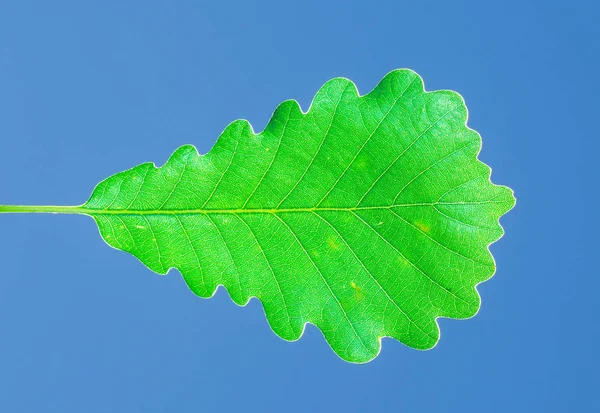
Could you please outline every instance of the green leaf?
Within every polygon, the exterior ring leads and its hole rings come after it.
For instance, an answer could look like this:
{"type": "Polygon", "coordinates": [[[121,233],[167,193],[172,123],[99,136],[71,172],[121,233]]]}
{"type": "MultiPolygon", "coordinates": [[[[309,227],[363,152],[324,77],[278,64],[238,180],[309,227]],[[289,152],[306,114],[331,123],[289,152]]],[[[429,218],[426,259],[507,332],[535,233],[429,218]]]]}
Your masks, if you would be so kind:
{"type": "Polygon", "coordinates": [[[475,285],[492,277],[496,267],[488,246],[504,234],[498,219],[516,204],[511,189],[490,183],[490,168],[476,158],[481,146],[480,136],[466,126],[467,110],[461,96],[451,91],[425,92],[420,76],[410,70],[397,70],[388,74],[371,93],[360,97],[353,83],[343,78],[332,79],[320,89],[306,114],[293,99],[279,105],[264,131],[256,135],[247,121],[240,120],[228,125],[210,152],[200,156],[192,145],[183,146],[159,169],[149,162],[106,179],[97,186],[87,203],[70,211],[94,217],[103,237],[110,246],[131,253],[159,275],[177,267],[191,290],[201,297],[211,297],[219,284],[226,288],[235,304],[244,305],[254,296],[262,302],[269,325],[282,339],[297,340],[308,322],[318,326],[334,351],[347,362],[367,362],[379,354],[382,337],[390,336],[415,349],[430,349],[440,339],[436,317],[467,318],[477,313],[481,302],[475,285]]]}

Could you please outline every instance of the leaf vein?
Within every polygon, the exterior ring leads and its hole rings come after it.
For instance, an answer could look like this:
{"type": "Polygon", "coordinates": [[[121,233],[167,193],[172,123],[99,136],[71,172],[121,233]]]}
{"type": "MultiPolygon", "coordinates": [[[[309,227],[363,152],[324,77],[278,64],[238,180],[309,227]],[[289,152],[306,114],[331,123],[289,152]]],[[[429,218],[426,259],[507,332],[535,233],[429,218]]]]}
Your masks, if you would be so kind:
{"type": "Polygon", "coordinates": [[[206,289],[204,277],[204,272],[202,266],[200,262],[199,256],[197,251],[189,236],[188,232],[182,222],[178,215],[175,215],[176,218],[189,244],[189,245],[193,252],[195,256],[196,260],[196,262],[200,271],[200,275],[202,284],[205,289],[206,289]]]}
{"type": "Polygon", "coordinates": [[[375,134],[391,112],[395,108],[397,104],[404,95],[404,94],[413,83],[417,77],[414,77],[409,83],[408,85],[401,93],[393,102],[390,106],[388,110],[385,112],[376,126],[359,149],[352,159],[348,164],[342,173],[332,185],[328,192],[316,203],[318,207],[336,187],[343,178],[352,165],[375,134]]]}
{"type": "Polygon", "coordinates": [[[425,331],[403,310],[389,294],[387,290],[382,286],[374,275],[367,268],[362,262],[348,242],[342,234],[337,230],[333,224],[317,213],[313,213],[318,217],[325,222],[328,226],[332,228],[348,248],[357,261],[361,266],[373,280],[379,288],[385,295],[409,322],[409,323],[413,325],[420,331],[424,334],[430,337],[435,339],[436,337],[425,331]]]}
{"type": "Polygon", "coordinates": [[[392,210],[390,210],[391,213],[400,219],[408,225],[416,230],[438,245],[450,252],[458,256],[474,263],[476,263],[490,267],[494,267],[491,264],[479,261],[465,255],[443,244],[437,240],[417,226],[407,220],[403,217],[392,210]]]}
{"type": "Polygon", "coordinates": [[[240,141],[236,140],[236,145],[235,145],[233,153],[226,168],[219,178],[213,189],[206,200],[200,208],[204,208],[212,198],[218,187],[221,183],[225,175],[229,170],[232,164],[232,162],[236,155],[238,147],[239,142],[240,141]]]}
{"type": "Polygon", "coordinates": [[[265,170],[259,181],[242,206],[243,210],[247,204],[258,189],[263,181],[264,181],[265,177],[271,168],[275,160],[281,146],[285,132],[286,129],[289,122],[289,112],[286,120],[280,137],[279,136],[277,147],[270,162],[268,166],[265,170]]]}
{"type": "Polygon", "coordinates": [[[356,338],[360,341],[362,346],[368,351],[368,348],[364,342],[362,338],[358,333],[354,325],[349,318],[348,314],[347,314],[338,298],[333,291],[331,287],[327,281],[325,277],[308,252],[293,230],[280,216],[274,215],[277,219],[283,223],[300,247],[312,265],[320,276],[325,285],[329,291],[330,294],[337,304],[345,318],[352,330],[356,338]]]}
{"type": "Polygon", "coordinates": [[[269,260],[266,255],[263,248],[254,232],[246,221],[239,216],[236,216],[248,229],[260,251],[263,258],[269,269],[276,284],[278,292],[282,299],[288,320],[288,324],[291,330],[295,333],[294,329],[291,323],[291,318],[286,298],[282,291],[281,286],[269,260]]]}
{"type": "Polygon", "coordinates": [[[369,228],[380,238],[405,260],[414,268],[421,274],[431,281],[434,284],[454,297],[459,300],[468,305],[473,305],[457,295],[446,287],[430,276],[414,263],[409,259],[384,237],[374,228],[353,211],[350,212],[357,217],[361,221],[369,228]]]}
{"type": "Polygon", "coordinates": [[[361,198],[355,206],[359,206],[364,199],[373,188],[380,180],[403,156],[414,144],[418,141],[434,126],[446,116],[459,106],[455,106],[431,124],[412,141],[394,160],[374,181],[371,186],[367,191],[361,198]]]}
{"type": "Polygon", "coordinates": [[[300,177],[286,195],[280,201],[276,208],[279,208],[283,203],[294,191],[297,187],[303,180],[305,176],[313,164],[315,160],[320,152],[327,137],[328,136],[335,119],[340,102],[343,96],[347,90],[351,85],[347,85],[344,89],[335,105],[334,110],[327,129],[323,136],[318,148],[311,160],[309,164],[305,169],[300,177]]]}

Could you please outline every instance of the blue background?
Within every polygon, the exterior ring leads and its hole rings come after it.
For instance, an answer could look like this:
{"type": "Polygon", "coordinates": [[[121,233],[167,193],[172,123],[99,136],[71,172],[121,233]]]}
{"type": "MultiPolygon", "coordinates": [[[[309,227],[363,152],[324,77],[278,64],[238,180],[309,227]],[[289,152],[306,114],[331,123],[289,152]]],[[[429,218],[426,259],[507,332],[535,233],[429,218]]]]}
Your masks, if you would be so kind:
{"type": "Polygon", "coordinates": [[[434,351],[418,352],[386,338],[380,357],[365,365],[352,365],[338,359],[311,325],[301,340],[290,344],[273,335],[256,299],[245,308],[236,307],[222,289],[209,301],[192,295],[177,272],[161,278],[127,254],[106,247],[91,219],[77,216],[0,215],[0,410],[7,412],[179,412],[227,410],[259,411],[541,412],[600,411],[598,384],[598,231],[597,174],[599,87],[598,8],[590,1],[471,1],[270,2],[118,1],[19,1],[0,2],[0,204],[82,204],[100,179],[148,160],[161,165],[179,145],[191,143],[206,153],[227,124],[238,118],[248,119],[260,132],[279,102],[295,97],[305,110],[319,87],[331,77],[346,76],[365,94],[391,69],[409,67],[422,75],[428,90],[451,89],[463,94],[470,111],[469,125],[483,135],[482,160],[494,168],[493,181],[514,188],[518,206],[501,220],[507,235],[491,247],[499,266],[495,277],[479,287],[484,303],[478,316],[468,321],[441,319],[442,339],[434,351]]]}

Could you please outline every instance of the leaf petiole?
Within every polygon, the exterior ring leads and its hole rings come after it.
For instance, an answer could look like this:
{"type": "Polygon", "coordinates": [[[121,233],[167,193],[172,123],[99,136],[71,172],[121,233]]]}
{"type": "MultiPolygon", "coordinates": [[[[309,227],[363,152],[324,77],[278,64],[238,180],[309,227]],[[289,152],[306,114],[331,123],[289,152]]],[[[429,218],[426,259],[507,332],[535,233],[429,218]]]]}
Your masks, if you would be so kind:
{"type": "Polygon", "coordinates": [[[5,213],[42,213],[65,214],[83,214],[85,210],[84,208],[77,206],[36,206],[14,205],[0,205],[0,214],[5,213]]]}

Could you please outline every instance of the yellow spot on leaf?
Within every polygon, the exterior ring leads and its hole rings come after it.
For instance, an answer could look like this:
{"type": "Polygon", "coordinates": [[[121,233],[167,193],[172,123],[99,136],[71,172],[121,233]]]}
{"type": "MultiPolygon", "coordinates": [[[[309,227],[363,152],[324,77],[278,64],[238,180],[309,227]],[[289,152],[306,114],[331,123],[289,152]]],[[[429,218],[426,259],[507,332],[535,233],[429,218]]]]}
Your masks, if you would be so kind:
{"type": "Polygon", "coordinates": [[[141,225],[136,225],[136,228],[141,229],[145,229],[145,227],[141,225]]]}
{"type": "Polygon", "coordinates": [[[356,290],[355,291],[354,296],[355,300],[359,302],[360,301],[364,298],[364,293],[362,292],[362,288],[357,285],[354,281],[351,281],[350,285],[352,289],[356,290]]]}
{"type": "Polygon", "coordinates": [[[364,159],[358,159],[356,162],[356,168],[362,170],[364,170],[368,168],[369,164],[368,160],[364,159]]]}
{"type": "Polygon", "coordinates": [[[340,247],[340,245],[338,244],[336,239],[332,237],[329,237],[328,240],[328,244],[330,248],[334,250],[338,250],[340,247]]]}
{"type": "Polygon", "coordinates": [[[430,226],[422,222],[419,221],[415,223],[418,228],[422,231],[425,232],[429,232],[431,228],[430,226]]]}

